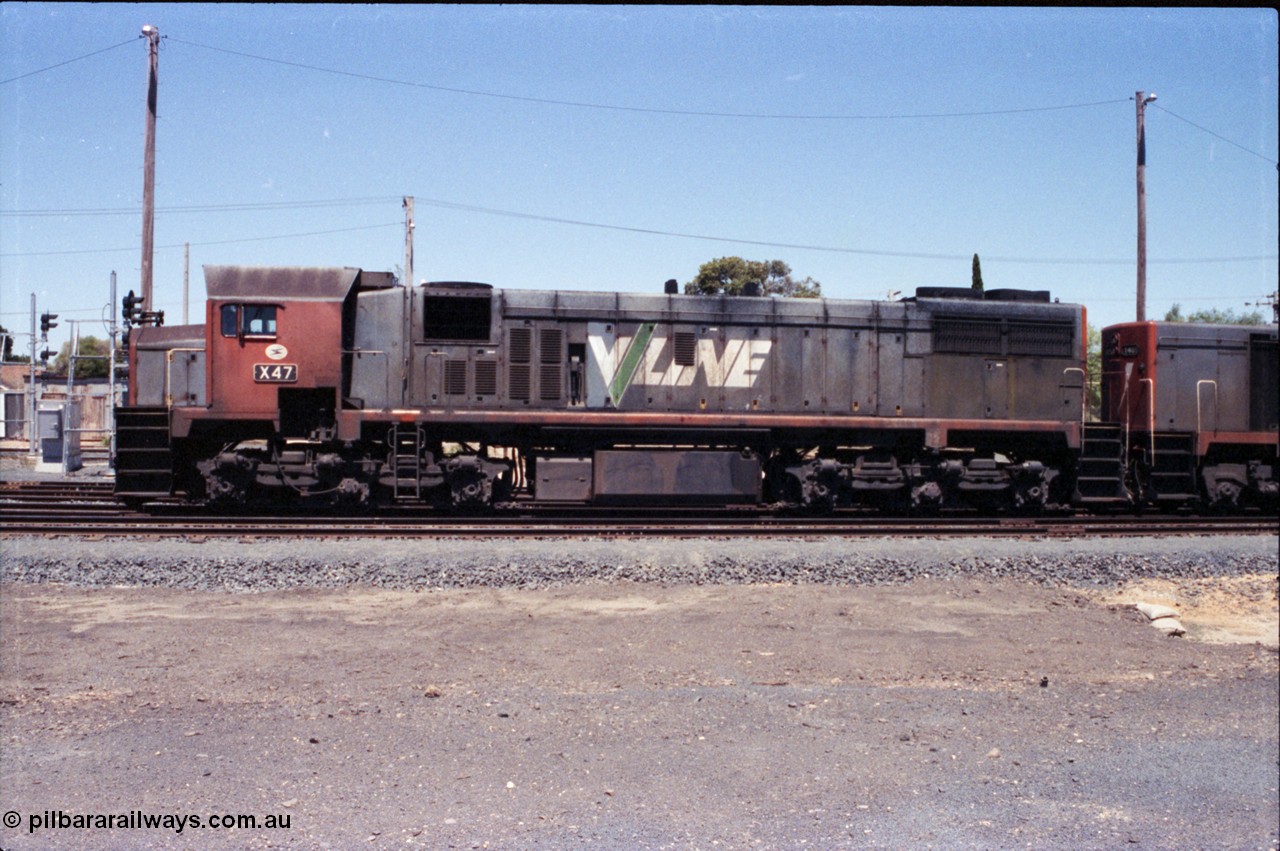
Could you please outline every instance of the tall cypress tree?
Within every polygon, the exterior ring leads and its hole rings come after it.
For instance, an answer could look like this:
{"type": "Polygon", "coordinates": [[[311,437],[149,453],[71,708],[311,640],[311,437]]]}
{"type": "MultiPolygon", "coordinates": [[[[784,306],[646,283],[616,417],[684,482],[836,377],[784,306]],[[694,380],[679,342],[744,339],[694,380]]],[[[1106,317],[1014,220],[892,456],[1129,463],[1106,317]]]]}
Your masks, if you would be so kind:
{"type": "Polygon", "coordinates": [[[984,286],[978,253],[974,253],[972,263],[972,289],[979,292],[984,292],[984,286]]]}

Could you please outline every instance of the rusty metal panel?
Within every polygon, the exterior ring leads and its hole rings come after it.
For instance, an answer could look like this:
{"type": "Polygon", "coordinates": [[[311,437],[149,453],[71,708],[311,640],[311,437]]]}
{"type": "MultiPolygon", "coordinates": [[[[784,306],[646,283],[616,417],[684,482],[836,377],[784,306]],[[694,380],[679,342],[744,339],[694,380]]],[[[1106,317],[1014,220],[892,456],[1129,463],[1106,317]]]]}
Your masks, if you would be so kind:
{"type": "Polygon", "coordinates": [[[169,383],[168,394],[169,404],[176,407],[187,406],[203,407],[206,403],[206,364],[204,351],[176,350],[170,355],[168,367],[169,383]]]}
{"type": "Polygon", "coordinates": [[[1249,355],[1246,341],[1237,339],[1224,342],[1224,347],[1220,350],[1217,366],[1215,401],[1217,408],[1213,430],[1224,431],[1247,431],[1249,427],[1249,355]]]}
{"type": "Polygon", "coordinates": [[[770,410],[780,412],[798,410],[802,404],[804,389],[804,338],[802,333],[796,329],[787,327],[774,328],[774,336],[772,366],[772,390],[770,398],[770,410]]]}
{"type": "Polygon", "coordinates": [[[351,383],[346,395],[353,406],[371,409],[383,409],[403,406],[404,355],[406,342],[404,336],[406,299],[402,290],[390,289],[373,292],[361,292],[356,299],[355,333],[349,358],[351,383]]]}
{"type": "Polygon", "coordinates": [[[1009,415],[1009,364],[1006,358],[988,358],[983,361],[982,395],[984,411],[982,415],[989,419],[1007,419],[1009,415]]]}
{"type": "Polygon", "coordinates": [[[800,387],[800,399],[792,411],[819,413],[825,411],[825,398],[827,363],[826,329],[821,327],[793,331],[800,337],[802,372],[800,387]]]}
{"type": "Polygon", "coordinates": [[[422,404],[433,406],[454,406],[463,400],[448,398],[444,395],[444,378],[446,355],[439,347],[433,347],[420,354],[421,360],[421,368],[415,371],[416,384],[410,398],[415,401],[422,399],[422,404]]]}
{"type": "Polygon", "coordinates": [[[872,330],[868,329],[855,332],[855,341],[858,351],[853,366],[854,397],[852,401],[852,411],[855,415],[870,416],[876,415],[878,410],[878,394],[877,379],[879,366],[878,345],[878,335],[872,330]]]}
{"type": "Polygon", "coordinates": [[[535,500],[540,501],[564,501],[587,502],[592,499],[592,457],[582,457],[538,456],[534,459],[535,475],[535,500]]]}
{"type": "Polygon", "coordinates": [[[205,327],[201,325],[139,327],[131,330],[134,351],[130,369],[133,374],[132,383],[137,389],[131,404],[138,406],[190,405],[201,406],[206,405],[205,363],[205,327]]]}
{"type": "Polygon", "coordinates": [[[985,406],[982,394],[975,391],[985,382],[986,364],[983,359],[969,356],[942,354],[936,354],[929,359],[928,410],[932,415],[971,419],[985,418],[985,406]]]}
{"type": "Polygon", "coordinates": [[[919,417],[925,415],[925,387],[927,363],[927,358],[915,356],[904,356],[903,363],[903,392],[902,415],[912,417],[919,417]]]}
{"type": "Polygon", "coordinates": [[[833,413],[852,413],[855,397],[855,375],[857,368],[856,362],[862,353],[859,351],[860,333],[850,328],[830,328],[827,332],[826,384],[824,395],[826,400],[824,410],[833,413]]]}
{"type": "Polygon", "coordinates": [[[1236,430],[1232,425],[1247,428],[1248,401],[1242,392],[1248,383],[1247,362],[1248,328],[1234,326],[1157,323],[1156,380],[1157,388],[1156,403],[1157,427],[1161,429],[1188,431],[1236,430]]]}
{"type": "Polygon", "coordinates": [[[721,410],[730,411],[743,411],[758,410],[762,386],[766,383],[762,377],[772,345],[771,338],[759,336],[760,327],[731,327],[723,329],[718,354],[721,360],[719,371],[721,378],[720,392],[721,410]]]}
{"type": "Polygon", "coordinates": [[[167,357],[167,351],[154,349],[145,350],[139,347],[130,366],[137,389],[130,403],[135,406],[162,406],[166,405],[165,380],[167,357]]]}
{"type": "Polygon", "coordinates": [[[1069,397],[1069,403],[1064,405],[1064,386],[1079,388],[1081,379],[1078,372],[1066,373],[1067,369],[1075,365],[1075,361],[1058,358],[1033,357],[1011,357],[1008,362],[1008,417],[1018,419],[1080,419],[1080,395],[1076,393],[1069,397]]]}
{"type": "Polygon", "coordinates": [[[758,457],[727,451],[677,450],[602,450],[594,454],[594,497],[601,502],[632,503],[679,498],[691,503],[708,502],[756,502],[759,498],[761,483],[761,465],[758,457]]]}
{"type": "Polygon", "coordinates": [[[905,333],[888,328],[881,328],[878,334],[878,373],[877,387],[878,413],[882,416],[899,416],[906,415],[905,376],[904,356],[905,352],[905,333]]]}

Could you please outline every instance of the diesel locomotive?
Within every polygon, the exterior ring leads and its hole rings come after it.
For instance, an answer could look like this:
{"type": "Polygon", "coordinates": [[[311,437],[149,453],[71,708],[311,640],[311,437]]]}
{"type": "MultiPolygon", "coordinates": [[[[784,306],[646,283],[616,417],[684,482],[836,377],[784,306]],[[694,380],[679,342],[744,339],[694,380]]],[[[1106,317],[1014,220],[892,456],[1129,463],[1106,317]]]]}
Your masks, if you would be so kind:
{"type": "Polygon", "coordinates": [[[1155,504],[1276,505],[1276,329],[1178,329],[1158,323],[1117,326],[1104,331],[1104,423],[1086,422],[1086,314],[1083,306],[1057,303],[1045,291],[926,288],[895,302],[679,294],[674,280],[655,294],[514,290],[461,281],[402,286],[392,275],[358,269],[209,266],[204,324],[133,327],[128,335],[129,399],[117,415],[116,489],[121,498],[141,501],[175,495],[208,504],[323,504],[367,508],[396,503],[475,511],[531,502],[545,504],[771,505],[819,512],[852,505],[919,514],[954,508],[1031,512],[1073,507],[1155,504]]]}

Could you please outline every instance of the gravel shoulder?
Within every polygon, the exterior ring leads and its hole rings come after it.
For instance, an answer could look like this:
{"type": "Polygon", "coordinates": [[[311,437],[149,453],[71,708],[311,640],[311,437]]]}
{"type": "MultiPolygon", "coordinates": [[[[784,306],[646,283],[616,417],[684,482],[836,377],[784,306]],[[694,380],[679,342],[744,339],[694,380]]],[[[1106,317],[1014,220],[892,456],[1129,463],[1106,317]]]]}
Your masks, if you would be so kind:
{"type": "Polygon", "coordinates": [[[19,829],[0,829],[2,848],[230,848],[471,847],[748,848],[1280,847],[1276,538],[1144,539],[1069,542],[883,540],[496,542],[346,541],[147,542],[0,538],[0,805],[23,816],[19,829]],[[289,816],[289,829],[26,831],[29,813],[238,813],[289,816]],[[1132,608],[1133,597],[1178,606],[1188,635],[1167,639],[1132,608]]]}

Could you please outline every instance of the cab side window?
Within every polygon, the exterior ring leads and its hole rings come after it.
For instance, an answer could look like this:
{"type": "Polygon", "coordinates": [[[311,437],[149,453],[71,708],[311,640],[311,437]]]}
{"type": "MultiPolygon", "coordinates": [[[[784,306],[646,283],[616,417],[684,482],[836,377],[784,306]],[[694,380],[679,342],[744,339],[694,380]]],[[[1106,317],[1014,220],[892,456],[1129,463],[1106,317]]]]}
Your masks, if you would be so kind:
{"type": "Polygon", "coordinates": [[[221,334],[225,337],[235,337],[240,335],[256,337],[275,337],[277,332],[277,306],[252,304],[241,305],[235,304],[222,305],[220,317],[221,334]]]}
{"type": "Polygon", "coordinates": [[[248,336],[276,336],[276,305],[244,305],[242,309],[242,317],[244,333],[248,336]]]}
{"type": "Polygon", "coordinates": [[[221,334],[225,337],[234,337],[238,335],[239,305],[226,304],[221,307],[221,334]]]}

